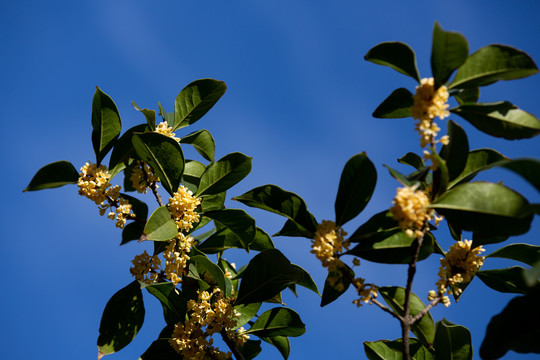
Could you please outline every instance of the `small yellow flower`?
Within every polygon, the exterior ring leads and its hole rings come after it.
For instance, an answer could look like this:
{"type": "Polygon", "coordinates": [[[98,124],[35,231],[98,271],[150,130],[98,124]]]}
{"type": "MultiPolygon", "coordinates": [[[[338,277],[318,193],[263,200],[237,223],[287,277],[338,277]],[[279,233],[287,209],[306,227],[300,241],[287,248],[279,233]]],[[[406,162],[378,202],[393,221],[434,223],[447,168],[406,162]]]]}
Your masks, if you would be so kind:
{"type": "Polygon", "coordinates": [[[130,268],[130,272],[136,279],[144,282],[148,284],[151,284],[157,281],[157,272],[161,265],[161,260],[156,256],[150,256],[145,250],[142,254],[136,255],[132,262],[133,266],[130,268]]]}
{"type": "Polygon", "coordinates": [[[159,177],[154,174],[152,168],[146,163],[142,161],[138,160],[135,167],[132,168],[131,173],[130,180],[133,186],[138,193],[147,193],[150,184],[155,183],[160,181],[159,177]]]}
{"type": "Polygon", "coordinates": [[[181,184],[177,192],[175,192],[173,197],[169,199],[167,206],[180,231],[190,230],[193,226],[193,224],[199,221],[199,215],[194,211],[201,202],[201,198],[195,198],[192,192],[181,184]]]}
{"type": "Polygon", "coordinates": [[[433,217],[434,211],[428,208],[430,202],[428,197],[425,192],[406,186],[398,189],[396,195],[393,201],[393,206],[390,210],[395,220],[397,220],[400,228],[406,231],[409,236],[421,236],[426,225],[433,217]]]}
{"type": "Polygon", "coordinates": [[[328,267],[336,260],[335,255],[341,252],[343,248],[348,249],[349,243],[343,239],[347,234],[342,228],[336,225],[333,221],[323,220],[321,224],[319,224],[312,242],[312,248],[311,252],[319,259],[324,267],[328,267]]]}
{"type": "Polygon", "coordinates": [[[176,137],[175,138],[175,133],[171,132],[173,131],[173,128],[169,126],[168,125],[167,121],[164,121],[159,124],[158,124],[156,128],[156,132],[167,136],[172,138],[178,142],[180,142],[180,139],[176,137]]]}

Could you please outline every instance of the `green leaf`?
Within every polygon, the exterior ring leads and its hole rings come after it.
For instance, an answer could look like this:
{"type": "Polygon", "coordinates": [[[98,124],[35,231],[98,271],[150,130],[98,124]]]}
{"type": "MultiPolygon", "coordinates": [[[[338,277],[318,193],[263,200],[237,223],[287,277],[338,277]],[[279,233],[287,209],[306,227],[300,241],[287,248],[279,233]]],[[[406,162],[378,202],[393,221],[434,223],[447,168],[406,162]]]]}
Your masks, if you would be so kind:
{"type": "Polygon", "coordinates": [[[97,343],[99,354],[98,358],[119,351],[131,342],[141,328],[143,324],[145,312],[141,289],[138,281],[135,280],[123,288],[113,295],[106,305],[101,320],[97,343]]]}
{"type": "Polygon", "coordinates": [[[401,118],[410,117],[411,113],[410,109],[414,104],[413,94],[408,90],[404,88],[398,88],[391,93],[376,109],[373,113],[372,116],[376,118],[401,118]]]}
{"type": "Polygon", "coordinates": [[[144,240],[161,241],[166,241],[170,240],[178,235],[178,230],[177,226],[175,222],[172,218],[167,206],[161,206],[154,211],[149,218],[144,228],[144,232],[145,236],[144,240]]]}
{"type": "Polygon", "coordinates": [[[369,201],[374,191],[377,179],[377,175],[375,167],[364,152],[350,158],[345,165],[341,177],[335,203],[336,225],[341,226],[358,215],[365,207],[369,201]]]}
{"type": "Polygon", "coordinates": [[[177,141],[168,136],[158,133],[148,132],[144,133],[134,134],[132,138],[133,145],[137,154],[140,158],[151,166],[155,173],[159,178],[166,191],[172,196],[178,190],[182,176],[184,167],[184,158],[182,150],[177,141]]]}
{"type": "Polygon", "coordinates": [[[260,337],[262,340],[276,347],[281,354],[283,356],[284,360],[287,360],[290,354],[290,343],[288,338],[284,336],[276,336],[272,337],[260,337]]]}
{"type": "Polygon", "coordinates": [[[131,159],[135,158],[135,154],[133,148],[132,137],[134,133],[139,132],[143,132],[149,129],[146,124],[140,124],[129,129],[116,141],[112,151],[109,163],[109,170],[111,177],[115,176],[123,170],[129,165],[131,159]]]}
{"type": "Polygon", "coordinates": [[[318,295],[320,295],[318,288],[316,284],[308,272],[301,267],[297,265],[294,264],[292,265],[299,269],[303,272],[303,278],[296,283],[296,284],[304,287],[314,292],[318,295]]]}
{"type": "Polygon", "coordinates": [[[198,249],[206,254],[215,254],[223,251],[229,249],[234,248],[245,249],[245,245],[240,239],[234,232],[227,228],[222,228],[217,231],[213,233],[210,237],[197,246],[198,249]]]}
{"type": "Polygon", "coordinates": [[[205,256],[199,255],[191,256],[190,263],[195,265],[196,268],[202,279],[206,281],[207,279],[204,275],[206,271],[216,283],[211,285],[217,285],[225,294],[225,298],[231,295],[232,285],[229,279],[226,278],[222,269],[217,265],[213,263],[210,259],[205,256]]]}
{"type": "Polygon", "coordinates": [[[262,251],[275,248],[274,244],[270,237],[265,231],[260,228],[257,227],[257,229],[254,241],[249,245],[250,250],[261,251],[262,251]]]}
{"type": "Polygon", "coordinates": [[[329,272],[324,285],[322,297],[320,306],[323,307],[329,304],[339,298],[342,294],[346,292],[349,287],[351,283],[351,279],[353,279],[355,275],[354,271],[350,267],[343,263],[336,269],[329,272]],[[335,281],[330,281],[331,278],[336,279],[335,281]]]}
{"type": "Polygon", "coordinates": [[[407,44],[400,42],[383,42],[370,49],[365,56],[365,60],[370,61],[376,64],[388,66],[401,73],[411,77],[419,82],[420,82],[420,78],[417,67],[415,53],[407,44]]]}
{"type": "Polygon", "coordinates": [[[243,210],[237,209],[221,209],[223,210],[205,212],[204,216],[211,218],[216,224],[219,224],[220,228],[225,228],[230,231],[227,235],[236,237],[236,240],[242,244],[244,249],[249,250],[249,244],[255,239],[256,229],[255,220],[243,210]]]}
{"type": "Polygon", "coordinates": [[[180,356],[169,343],[169,339],[173,332],[174,327],[167,325],[161,332],[157,340],[153,341],[146,351],[140,356],[138,360],[179,360],[180,356]]]}
{"type": "Polygon", "coordinates": [[[525,53],[512,47],[504,45],[490,45],[480,49],[468,57],[465,62],[458,70],[456,76],[448,88],[462,88],[484,86],[495,82],[499,80],[511,80],[526,77],[535,74],[538,70],[533,60],[525,53]]]}
{"type": "Polygon", "coordinates": [[[123,230],[122,231],[122,239],[120,245],[124,245],[132,241],[136,240],[140,240],[141,236],[143,236],[145,223],[140,222],[136,221],[136,222],[129,223],[125,225],[123,230]]]}
{"type": "Polygon", "coordinates": [[[516,297],[509,302],[502,312],[492,318],[487,327],[486,333],[480,349],[480,355],[482,359],[498,359],[502,357],[510,350],[520,353],[540,353],[540,328],[538,325],[540,322],[540,291],[537,290],[527,295],[516,297]]]}
{"type": "Polygon", "coordinates": [[[234,330],[238,329],[246,324],[256,315],[259,310],[261,306],[260,301],[255,303],[246,304],[242,305],[238,305],[234,307],[235,311],[240,315],[236,319],[236,326],[232,329],[234,330]]]}
{"type": "Polygon", "coordinates": [[[451,90],[450,95],[454,96],[459,105],[462,105],[468,103],[476,103],[478,100],[480,95],[480,91],[478,87],[470,87],[472,88],[459,89],[455,89],[451,90]]]}
{"type": "Polygon", "coordinates": [[[495,251],[487,256],[485,257],[498,258],[504,258],[519,261],[528,265],[533,266],[540,261],[540,246],[534,246],[529,244],[521,243],[514,243],[516,244],[511,244],[495,251]]]}
{"type": "MultiPolygon", "coordinates": [[[[392,340],[381,340],[373,342],[364,342],[364,350],[368,360],[402,360],[402,339],[392,340]]],[[[411,356],[411,360],[434,360],[434,355],[415,338],[410,338],[409,350],[411,356]]]]}
{"type": "Polygon", "coordinates": [[[540,120],[531,114],[518,108],[514,105],[505,101],[493,103],[464,104],[450,110],[452,112],[460,116],[466,120],[479,130],[494,137],[500,137],[510,140],[532,138],[540,133],[540,120]]]}
{"type": "Polygon", "coordinates": [[[148,215],[148,208],[147,204],[140,200],[124,193],[120,193],[120,197],[128,201],[132,206],[132,210],[136,217],[140,219],[146,219],[148,215]]]}
{"type": "Polygon", "coordinates": [[[309,212],[303,199],[294,193],[286,191],[274,185],[264,185],[251,190],[240,196],[234,197],[233,200],[239,201],[249,206],[258,208],[275,213],[288,218],[293,221],[310,234],[312,239],[317,227],[317,223],[313,215],[309,212]]]}
{"type": "Polygon", "coordinates": [[[196,194],[198,196],[206,194],[210,195],[219,193],[227,190],[236,184],[250,173],[252,165],[252,158],[240,153],[231,153],[216,162],[210,164],[202,175],[200,179],[199,187],[196,194]]]}
{"type": "Polygon", "coordinates": [[[411,166],[418,170],[419,169],[425,166],[422,158],[418,155],[414,153],[410,152],[409,152],[400,158],[398,160],[399,163],[406,164],[411,166]]]}
{"type": "Polygon", "coordinates": [[[469,331],[466,327],[452,323],[445,319],[444,319],[436,323],[436,332],[434,344],[435,350],[435,360],[472,360],[473,351],[471,341],[471,335],[469,331]]]}
{"type": "Polygon", "coordinates": [[[479,172],[484,171],[509,160],[509,159],[493,149],[479,149],[469,152],[465,166],[461,174],[451,181],[449,185],[449,188],[461,183],[471,181],[479,172]]]}
{"type": "Polygon", "coordinates": [[[301,320],[299,315],[294,310],[284,307],[270,309],[259,316],[259,317],[251,327],[251,328],[244,333],[266,337],[280,336],[295,337],[300,336],[306,332],[305,325],[301,320]]]}
{"type": "Polygon", "coordinates": [[[201,209],[203,212],[215,211],[219,210],[224,209],[224,205],[226,194],[227,193],[223,192],[213,195],[202,195],[201,209]]]}
{"type": "Polygon", "coordinates": [[[200,79],[192,82],[185,87],[178,95],[175,100],[174,123],[172,131],[185,127],[194,123],[204,116],[210,110],[226,91],[226,86],[224,82],[211,79],[200,79]]]}
{"type": "Polygon", "coordinates": [[[443,30],[439,24],[435,22],[433,33],[433,38],[431,58],[431,66],[433,75],[435,82],[435,89],[439,88],[442,85],[449,79],[453,71],[464,63],[468,56],[468,43],[464,36],[456,32],[448,32],[443,30]]]}
{"type": "MultiPolygon", "coordinates": [[[[344,254],[357,256],[366,260],[379,263],[392,264],[408,264],[412,260],[413,252],[413,245],[416,241],[414,237],[409,237],[404,231],[396,230],[391,231],[384,231],[377,233],[370,237],[362,239],[358,245],[344,254]]],[[[424,238],[418,257],[418,261],[424,260],[434,252],[434,238],[431,233],[427,233],[424,238]]]]}
{"type": "Polygon", "coordinates": [[[526,180],[532,185],[540,192],[540,161],[533,159],[528,159],[524,158],[522,159],[518,159],[512,160],[501,165],[502,166],[516,173],[526,180]]]}
{"type": "Polygon", "coordinates": [[[209,161],[213,162],[215,153],[215,142],[211,134],[208,130],[203,129],[192,133],[182,138],[181,139],[180,143],[192,144],[199,154],[209,161]]]}
{"type": "Polygon", "coordinates": [[[175,116],[174,112],[170,113],[166,112],[162,106],[160,102],[158,102],[158,106],[160,111],[159,114],[162,117],[163,121],[166,121],[168,126],[173,126],[175,122],[175,116]]]}
{"type": "Polygon", "coordinates": [[[350,236],[349,241],[352,242],[360,242],[364,239],[368,239],[373,236],[381,232],[386,231],[393,233],[397,230],[399,230],[398,222],[393,219],[392,213],[388,210],[384,210],[372,216],[367,222],[362,225],[350,236]]]}
{"type": "Polygon", "coordinates": [[[194,193],[196,193],[200,182],[200,178],[206,169],[205,165],[197,161],[191,160],[186,160],[182,180],[183,185],[187,187],[188,189],[194,193]]]}
{"type": "Polygon", "coordinates": [[[261,345],[260,347],[261,341],[259,340],[247,340],[240,348],[240,350],[245,360],[250,360],[254,358],[259,355],[262,350],[261,345]]]}
{"type": "Polygon", "coordinates": [[[288,218],[284,225],[280,231],[273,235],[275,237],[279,236],[298,237],[304,237],[310,239],[314,236],[313,232],[307,230],[302,226],[288,218]]]}
{"type": "Polygon", "coordinates": [[[96,87],[96,91],[93,98],[92,107],[92,142],[96,157],[96,163],[99,165],[108,152],[113,146],[121,131],[121,119],[117,108],[113,100],[98,87],[96,87]]]}
{"type": "Polygon", "coordinates": [[[147,121],[148,126],[151,131],[155,131],[156,129],[156,110],[142,109],[133,101],[131,103],[133,107],[144,115],[147,121]]]}
{"type": "Polygon", "coordinates": [[[77,184],[79,178],[79,174],[73,165],[67,161],[57,161],[44,166],[36,173],[28,185],[23,191],[33,191],[59,187],[68,184],[77,184]]]}
{"type": "MultiPolygon", "coordinates": [[[[411,326],[411,330],[425,346],[429,347],[433,344],[435,335],[435,328],[433,320],[429,311],[423,318],[411,326]]],[[[402,316],[403,316],[405,297],[405,289],[401,287],[384,287],[379,288],[379,292],[389,306],[397,313],[402,316]]],[[[415,294],[411,292],[410,297],[410,315],[414,317],[425,308],[424,304],[415,294]]]]}
{"type": "Polygon", "coordinates": [[[529,203],[525,198],[516,192],[500,184],[481,182],[475,182],[456,186],[434,201],[430,206],[443,215],[453,224],[464,230],[468,230],[480,234],[501,236],[522,234],[528,231],[533,215],[528,211],[529,203]]]}
{"type": "Polygon", "coordinates": [[[443,193],[447,190],[449,181],[449,171],[445,161],[437,154],[433,152],[432,157],[433,164],[437,167],[433,172],[433,180],[432,185],[433,189],[433,193],[437,196],[443,193]]]}
{"type": "Polygon", "coordinates": [[[161,283],[149,285],[142,283],[141,284],[147,291],[159,300],[162,305],[164,313],[164,317],[168,325],[174,326],[177,322],[182,322],[185,318],[187,310],[187,299],[180,293],[177,292],[175,285],[171,282],[164,282],[166,283],[161,283]]]}
{"type": "Polygon", "coordinates": [[[440,152],[440,157],[445,160],[448,171],[450,181],[455,179],[462,173],[466,166],[469,153],[469,145],[467,136],[463,128],[451,120],[449,120],[447,133],[450,139],[450,141],[448,145],[443,146],[440,152]]]}
{"type": "Polygon", "coordinates": [[[476,275],[489,287],[497,291],[507,293],[515,293],[526,294],[531,290],[525,279],[525,273],[526,271],[523,267],[515,266],[506,269],[486,270],[478,271],[476,275]]]}
{"type": "Polygon", "coordinates": [[[235,302],[235,305],[266,301],[282,291],[289,285],[304,280],[304,272],[294,265],[277,249],[269,249],[261,252],[251,259],[243,273],[238,296],[235,302]]]}

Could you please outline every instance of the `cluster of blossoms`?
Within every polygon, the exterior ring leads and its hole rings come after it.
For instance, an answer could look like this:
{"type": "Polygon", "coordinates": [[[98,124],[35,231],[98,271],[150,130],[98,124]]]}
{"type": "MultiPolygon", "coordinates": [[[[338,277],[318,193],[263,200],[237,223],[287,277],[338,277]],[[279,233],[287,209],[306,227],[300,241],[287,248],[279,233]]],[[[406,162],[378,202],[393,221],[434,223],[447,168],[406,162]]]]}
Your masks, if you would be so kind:
{"type": "MultiPolygon", "coordinates": [[[[449,95],[446,87],[442,86],[437,89],[434,88],[434,78],[424,78],[416,89],[414,97],[414,104],[411,108],[411,114],[413,118],[419,120],[416,124],[415,130],[419,132],[421,145],[423,148],[427,145],[436,143],[435,139],[440,129],[434,120],[438,116],[441,120],[449,116],[448,105],[447,103],[449,95]]],[[[441,143],[448,144],[449,138],[445,135],[440,140],[441,143]]]]}
{"type": "Polygon", "coordinates": [[[160,181],[159,177],[154,174],[152,169],[149,165],[142,161],[137,160],[134,167],[131,169],[131,173],[130,180],[133,186],[138,193],[147,193],[148,189],[150,185],[160,181]]]}
{"type": "Polygon", "coordinates": [[[173,282],[175,286],[182,281],[181,277],[187,265],[187,262],[190,258],[188,254],[193,244],[193,238],[189,236],[187,237],[180,234],[170,242],[163,254],[165,261],[165,267],[164,271],[166,278],[173,282]]]}
{"type": "Polygon", "coordinates": [[[109,209],[108,218],[116,221],[116,227],[123,228],[128,218],[136,216],[132,212],[132,205],[126,200],[120,197],[120,185],[112,186],[109,181],[111,176],[104,165],[99,165],[87,162],[82,168],[77,184],[79,188],[79,194],[88,198],[93,201],[99,208],[100,215],[104,215],[109,209]],[[111,210],[115,207],[115,211],[111,210]]]}
{"type": "Polygon", "coordinates": [[[180,142],[180,139],[175,136],[175,133],[171,132],[173,131],[173,128],[169,126],[168,125],[167,121],[164,121],[159,124],[158,124],[156,128],[156,132],[167,136],[172,138],[178,142],[180,142]]]}
{"type": "Polygon", "coordinates": [[[170,198],[167,206],[180,231],[185,231],[190,230],[193,226],[193,224],[199,222],[199,216],[195,211],[196,207],[201,204],[201,198],[195,198],[192,192],[183,185],[179,187],[178,191],[174,193],[172,198],[170,198]]]}
{"type": "Polygon", "coordinates": [[[435,215],[434,210],[428,208],[430,202],[428,197],[424,191],[418,190],[414,187],[405,186],[397,189],[397,193],[393,201],[393,205],[390,209],[394,219],[397,220],[400,228],[406,231],[407,235],[410,236],[421,237],[426,224],[434,218],[437,223],[443,219],[435,215]]]}
{"type": "Polygon", "coordinates": [[[378,289],[374,284],[366,284],[365,279],[361,278],[356,278],[352,281],[352,285],[356,288],[359,298],[353,301],[353,304],[356,304],[359,308],[362,304],[362,302],[367,303],[371,303],[371,301],[377,297],[377,293],[378,289]]]}
{"type": "Polygon", "coordinates": [[[311,252],[319,259],[324,267],[328,267],[330,271],[334,270],[336,265],[340,260],[336,257],[344,248],[348,251],[349,242],[344,240],[344,238],[347,234],[342,228],[336,225],[334,221],[323,220],[321,224],[318,225],[314,238],[312,241],[312,248],[311,252]]]}
{"type": "MultiPolygon", "coordinates": [[[[449,250],[440,261],[441,265],[439,269],[439,279],[436,284],[438,292],[431,290],[428,299],[432,300],[437,296],[437,292],[441,296],[447,292],[459,296],[463,290],[456,285],[462,283],[466,283],[471,281],[473,277],[483,264],[485,258],[480,255],[485,250],[481,245],[471,250],[472,240],[466,240],[464,241],[459,241],[452,245],[449,250]]],[[[444,306],[449,306],[449,301],[447,297],[443,300],[444,306]]]]}
{"type": "Polygon", "coordinates": [[[242,327],[237,332],[232,330],[236,325],[239,315],[235,310],[230,300],[225,297],[221,289],[215,287],[211,294],[207,291],[198,292],[198,301],[190,300],[187,305],[189,318],[184,323],[180,322],[176,324],[171,337],[169,341],[172,347],[185,358],[200,360],[209,358],[214,359],[230,359],[233,355],[229,352],[225,353],[214,347],[211,336],[216,333],[221,334],[226,337],[235,341],[241,347],[250,337],[243,333],[244,331],[242,327]]]}
{"type": "Polygon", "coordinates": [[[142,254],[136,255],[132,262],[133,265],[130,269],[130,273],[138,280],[143,282],[147,284],[152,284],[158,281],[158,277],[161,271],[161,259],[156,256],[150,256],[145,250],[142,254]]]}

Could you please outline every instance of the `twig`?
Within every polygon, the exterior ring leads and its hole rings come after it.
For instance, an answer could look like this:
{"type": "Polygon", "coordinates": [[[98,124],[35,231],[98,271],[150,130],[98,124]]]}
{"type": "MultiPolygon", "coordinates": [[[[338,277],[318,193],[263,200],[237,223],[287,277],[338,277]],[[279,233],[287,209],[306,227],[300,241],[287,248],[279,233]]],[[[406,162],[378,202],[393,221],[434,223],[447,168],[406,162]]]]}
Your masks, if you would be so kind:
{"type": "Polygon", "coordinates": [[[159,205],[162,206],[164,205],[162,201],[162,199],[157,190],[156,182],[151,182],[149,186],[151,189],[159,205]]]}
{"type": "Polygon", "coordinates": [[[397,319],[401,322],[405,321],[404,320],[401,316],[393,311],[393,310],[381,303],[377,300],[372,298],[371,301],[373,303],[378,306],[384,311],[388,313],[397,319]]]}
{"type": "Polygon", "coordinates": [[[435,299],[430,302],[423,310],[409,320],[411,320],[411,325],[413,325],[429,312],[431,309],[432,308],[439,303],[442,298],[439,294],[435,299]]]}

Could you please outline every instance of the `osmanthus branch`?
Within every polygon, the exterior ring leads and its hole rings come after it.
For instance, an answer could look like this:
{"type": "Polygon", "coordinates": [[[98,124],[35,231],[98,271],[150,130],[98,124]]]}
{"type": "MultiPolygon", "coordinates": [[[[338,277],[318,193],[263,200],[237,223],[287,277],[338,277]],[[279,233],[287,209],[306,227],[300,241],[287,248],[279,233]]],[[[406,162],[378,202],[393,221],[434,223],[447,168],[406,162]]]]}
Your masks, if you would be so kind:
{"type": "Polygon", "coordinates": [[[149,185],[149,186],[153,193],[160,207],[164,205],[162,199],[157,190],[157,186],[156,182],[151,182],[149,185]]]}
{"type": "Polygon", "coordinates": [[[431,309],[432,308],[440,302],[442,298],[441,295],[437,295],[437,297],[430,302],[423,310],[413,317],[411,317],[411,325],[413,325],[418,321],[422,319],[431,309]]]}
{"type": "Polygon", "coordinates": [[[245,359],[244,355],[240,352],[236,343],[234,340],[229,338],[224,330],[223,329],[220,333],[224,341],[230,349],[236,359],[237,360],[245,360],[245,359]]]}
{"type": "Polygon", "coordinates": [[[397,319],[402,323],[404,320],[405,319],[398,314],[393,311],[393,310],[379,302],[378,300],[372,298],[370,301],[374,304],[376,305],[384,311],[388,313],[397,319]]]}

